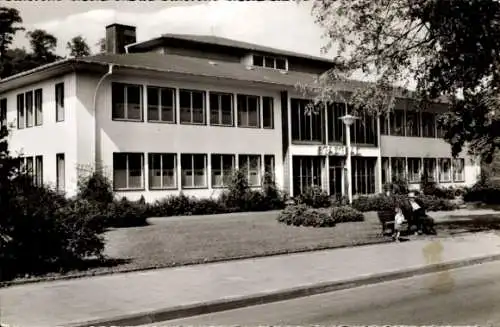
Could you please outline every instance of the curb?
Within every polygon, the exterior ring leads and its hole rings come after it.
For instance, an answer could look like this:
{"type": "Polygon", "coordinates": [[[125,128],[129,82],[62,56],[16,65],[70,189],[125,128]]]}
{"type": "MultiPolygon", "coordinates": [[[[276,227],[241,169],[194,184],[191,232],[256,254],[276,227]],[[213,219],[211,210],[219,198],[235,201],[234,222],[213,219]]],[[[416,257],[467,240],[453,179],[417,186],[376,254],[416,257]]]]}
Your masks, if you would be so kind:
{"type": "Polygon", "coordinates": [[[444,263],[429,265],[422,267],[384,273],[342,281],[320,283],[315,285],[293,288],[267,293],[263,293],[236,298],[219,300],[191,305],[187,305],[167,308],[154,311],[128,315],[124,315],[107,319],[102,319],[84,322],[68,324],[64,327],[118,326],[136,326],[195,316],[263,304],[287,300],[319,294],[348,289],[421,275],[433,273],[479,264],[500,260],[500,254],[462,260],[457,260],[444,263]]]}

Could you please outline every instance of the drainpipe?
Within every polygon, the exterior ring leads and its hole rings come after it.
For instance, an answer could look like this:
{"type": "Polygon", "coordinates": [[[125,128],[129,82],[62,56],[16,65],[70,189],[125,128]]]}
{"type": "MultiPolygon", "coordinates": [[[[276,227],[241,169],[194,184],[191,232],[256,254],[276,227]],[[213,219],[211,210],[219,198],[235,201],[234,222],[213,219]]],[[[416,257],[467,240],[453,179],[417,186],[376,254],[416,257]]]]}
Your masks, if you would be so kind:
{"type": "Polygon", "coordinates": [[[95,124],[95,150],[94,148],[95,154],[94,152],[95,160],[95,167],[96,169],[101,168],[100,165],[100,134],[98,128],[97,105],[97,95],[100,87],[103,81],[109,76],[113,73],[113,69],[114,65],[112,64],[108,64],[108,72],[105,73],[99,80],[95,89],[93,101],[94,116],[95,124]]]}

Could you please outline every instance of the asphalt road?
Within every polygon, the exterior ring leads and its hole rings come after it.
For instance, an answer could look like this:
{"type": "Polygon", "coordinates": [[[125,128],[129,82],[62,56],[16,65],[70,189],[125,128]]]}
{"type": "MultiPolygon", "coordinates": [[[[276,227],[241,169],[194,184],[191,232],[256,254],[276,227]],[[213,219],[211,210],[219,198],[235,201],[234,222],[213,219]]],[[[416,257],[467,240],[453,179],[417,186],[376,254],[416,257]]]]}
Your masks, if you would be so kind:
{"type": "Polygon", "coordinates": [[[336,324],[361,325],[385,324],[394,325],[500,325],[500,262],[493,262],[444,272],[419,276],[406,279],[286,301],[250,307],[154,324],[149,326],[198,325],[330,325],[336,324]]]}

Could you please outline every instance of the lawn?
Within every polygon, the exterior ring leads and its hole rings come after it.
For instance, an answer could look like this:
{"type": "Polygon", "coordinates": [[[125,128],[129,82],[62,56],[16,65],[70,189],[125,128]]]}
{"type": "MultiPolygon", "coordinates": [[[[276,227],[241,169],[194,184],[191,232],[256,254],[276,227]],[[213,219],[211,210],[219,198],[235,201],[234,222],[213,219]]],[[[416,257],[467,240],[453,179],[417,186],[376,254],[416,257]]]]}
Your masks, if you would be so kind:
{"type": "MultiPolygon", "coordinates": [[[[81,271],[73,271],[65,274],[74,277],[114,272],[120,272],[218,261],[222,260],[248,258],[262,256],[341,247],[387,242],[389,240],[380,236],[380,228],[376,215],[368,214],[364,222],[341,223],[332,228],[292,227],[277,222],[278,211],[272,212],[260,212],[201,216],[157,218],[149,219],[149,226],[114,229],[105,233],[106,243],[105,255],[111,260],[105,265],[99,264],[81,271]]],[[[51,274],[43,279],[61,278],[61,274],[51,274]]]]}

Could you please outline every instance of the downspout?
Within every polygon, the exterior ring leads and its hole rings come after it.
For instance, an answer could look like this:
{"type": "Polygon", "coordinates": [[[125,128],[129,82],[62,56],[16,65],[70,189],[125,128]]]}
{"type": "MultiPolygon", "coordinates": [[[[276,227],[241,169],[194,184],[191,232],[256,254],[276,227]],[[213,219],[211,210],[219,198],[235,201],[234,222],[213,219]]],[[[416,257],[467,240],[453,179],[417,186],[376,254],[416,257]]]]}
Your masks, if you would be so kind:
{"type": "Polygon", "coordinates": [[[102,83],[108,76],[112,75],[114,65],[112,64],[108,64],[108,72],[105,73],[99,80],[95,89],[93,101],[94,116],[95,130],[95,147],[94,151],[95,163],[95,168],[96,170],[102,168],[101,166],[100,168],[100,133],[98,128],[97,105],[97,95],[100,87],[102,83]]]}

